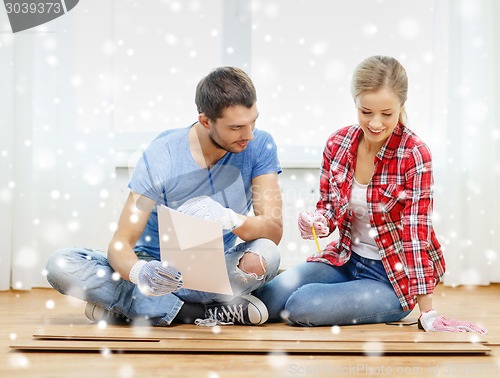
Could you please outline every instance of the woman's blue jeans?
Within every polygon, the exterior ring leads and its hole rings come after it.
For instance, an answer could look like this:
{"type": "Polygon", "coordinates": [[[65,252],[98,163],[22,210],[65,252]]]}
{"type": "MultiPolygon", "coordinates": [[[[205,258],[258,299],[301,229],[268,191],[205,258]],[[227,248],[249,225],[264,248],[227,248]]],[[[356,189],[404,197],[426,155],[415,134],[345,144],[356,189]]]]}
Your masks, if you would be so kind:
{"type": "Polygon", "coordinates": [[[403,310],[397,297],[389,281],[381,261],[364,258],[352,252],[350,260],[342,266],[334,266],[319,262],[304,262],[280,274],[270,282],[258,290],[253,294],[264,302],[268,309],[270,321],[279,321],[285,318],[296,324],[306,326],[344,325],[400,321],[412,311],[403,310]]]}
{"type": "MultiPolygon", "coordinates": [[[[121,314],[131,319],[147,319],[155,326],[168,326],[178,313],[184,302],[189,302],[205,304],[215,301],[220,302],[231,300],[232,296],[185,289],[181,289],[174,293],[161,296],[144,296],[133,282],[122,279],[112,268],[103,252],[85,248],[74,247],[57,250],[51,256],[47,264],[47,280],[60,293],[73,296],[83,300],[97,304],[113,312],[121,314]]],[[[280,256],[278,248],[272,241],[265,239],[258,239],[253,241],[241,243],[225,252],[227,270],[234,295],[245,295],[255,290],[276,276],[280,261],[280,256]],[[252,252],[262,256],[268,265],[264,274],[259,277],[255,275],[245,273],[238,268],[239,261],[246,252],[252,252]]],[[[151,256],[144,253],[137,253],[140,259],[151,260],[151,256]]]]}

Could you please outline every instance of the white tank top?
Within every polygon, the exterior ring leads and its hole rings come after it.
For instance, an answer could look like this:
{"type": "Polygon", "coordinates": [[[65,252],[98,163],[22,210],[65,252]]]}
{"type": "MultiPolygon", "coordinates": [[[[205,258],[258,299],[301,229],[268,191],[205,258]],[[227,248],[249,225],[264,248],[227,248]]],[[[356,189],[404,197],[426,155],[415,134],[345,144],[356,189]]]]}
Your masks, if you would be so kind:
{"type": "Polygon", "coordinates": [[[352,251],[365,258],[377,260],[381,260],[381,258],[374,237],[374,233],[371,229],[367,204],[367,189],[368,185],[359,184],[354,178],[351,191],[351,195],[349,203],[349,208],[353,213],[351,234],[352,240],[352,251]]]}

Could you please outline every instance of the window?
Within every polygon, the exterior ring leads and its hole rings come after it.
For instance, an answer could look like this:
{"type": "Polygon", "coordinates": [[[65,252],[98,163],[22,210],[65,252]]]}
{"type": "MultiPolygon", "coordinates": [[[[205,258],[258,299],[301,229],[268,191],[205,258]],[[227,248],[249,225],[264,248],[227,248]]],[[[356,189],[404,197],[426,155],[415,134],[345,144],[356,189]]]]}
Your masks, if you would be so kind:
{"type": "Polygon", "coordinates": [[[117,148],[128,149],[137,148],[139,143],[146,143],[162,130],[186,126],[196,120],[197,114],[194,102],[194,88],[202,76],[221,63],[221,26],[222,0],[186,1],[155,1],[141,2],[126,0],[115,0],[110,2],[91,2],[83,4],[85,11],[81,9],[76,18],[75,34],[75,76],[70,80],[77,87],[78,127],[83,132],[109,132],[116,138],[117,148]]]}

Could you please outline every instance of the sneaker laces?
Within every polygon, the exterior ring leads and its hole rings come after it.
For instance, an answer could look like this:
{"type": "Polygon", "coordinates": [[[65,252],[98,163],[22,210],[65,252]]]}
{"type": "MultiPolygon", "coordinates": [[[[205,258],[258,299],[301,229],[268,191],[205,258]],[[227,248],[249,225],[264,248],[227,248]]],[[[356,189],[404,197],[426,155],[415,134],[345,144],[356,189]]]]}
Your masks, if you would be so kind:
{"type": "Polygon", "coordinates": [[[201,326],[230,325],[234,325],[234,323],[244,323],[243,310],[243,304],[239,304],[227,305],[223,305],[207,309],[209,317],[204,319],[196,319],[194,324],[201,326]]]}
{"type": "Polygon", "coordinates": [[[199,318],[195,320],[194,325],[211,327],[219,325],[232,325],[235,323],[229,322],[222,322],[212,317],[208,317],[210,318],[203,319],[199,318]]]}

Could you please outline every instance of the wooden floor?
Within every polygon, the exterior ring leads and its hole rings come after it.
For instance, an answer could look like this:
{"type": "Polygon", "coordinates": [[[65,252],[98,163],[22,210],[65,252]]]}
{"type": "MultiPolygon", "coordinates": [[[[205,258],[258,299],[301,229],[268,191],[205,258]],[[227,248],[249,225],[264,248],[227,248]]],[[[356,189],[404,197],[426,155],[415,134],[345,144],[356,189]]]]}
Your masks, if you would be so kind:
{"type": "MultiPolygon", "coordinates": [[[[380,375],[419,377],[500,376],[500,283],[485,287],[464,287],[452,288],[439,286],[434,295],[434,307],[445,316],[476,322],[489,329],[489,334],[483,337],[492,352],[480,355],[388,353],[362,354],[330,353],[326,354],[310,353],[286,353],[279,349],[269,353],[255,353],[237,352],[211,353],[169,352],[165,353],[115,352],[105,348],[100,352],[20,352],[9,347],[28,339],[41,330],[66,330],[70,335],[72,329],[86,329],[90,323],[83,314],[84,302],[63,296],[51,289],[37,289],[25,292],[21,291],[0,292],[0,377],[156,377],[277,377],[348,376],[380,375]]],[[[354,334],[379,335],[380,342],[395,340],[402,332],[408,337],[423,335],[415,327],[397,327],[378,324],[360,326],[342,327],[333,334],[330,327],[300,329],[303,338],[327,340],[330,335],[354,334]]],[[[282,336],[297,329],[280,324],[261,327],[248,327],[226,326],[221,328],[220,334],[246,334],[259,338],[259,334],[282,336]]],[[[198,328],[194,325],[160,329],[164,336],[185,331],[190,334],[207,332],[205,328],[198,328]]],[[[108,326],[105,331],[106,335],[123,333],[123,327],[108,326]]],[[[227,347],[227,341],[221,341],[214,337],[213,344],[227,347]]],[[[405,321],[415,320],[417,315],[415,310],[405,321]]]]}

